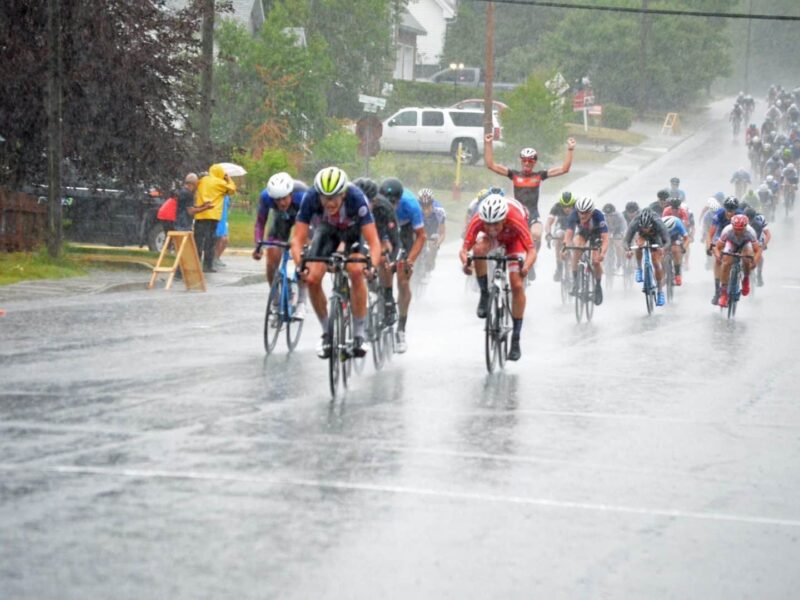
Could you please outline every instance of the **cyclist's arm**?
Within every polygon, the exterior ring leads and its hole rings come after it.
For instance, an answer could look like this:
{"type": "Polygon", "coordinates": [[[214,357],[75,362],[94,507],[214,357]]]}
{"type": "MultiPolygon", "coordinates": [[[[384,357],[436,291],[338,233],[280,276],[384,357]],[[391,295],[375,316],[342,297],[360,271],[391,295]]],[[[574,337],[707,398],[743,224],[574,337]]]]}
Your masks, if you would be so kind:
{"type": "Polygon", "coordinates": [[[552,215],[549,215],[545,223],[544,229],[546,234],[548,235],[552,235],[552,227],[555,221],[555,217],[551,214],[552,215]]]}
{"type": "Polygon", "coordinates": [[[601,239],[600,258],[603,259],[607,253],[609,240],[609,236],[608,232],[602,232],[601,235],[601,239]]]}
{"type": "Polygon", "coordinates": [[[414,229],[415,238],[407,259],[412,265],[421,252],[425,243],[426,238],[426,234],[424,226],[414,229]]]}
{"type": "Polygon", "coordinates": [[[380,264],[382,260],[382,248],[375,223],[373,222],[362,225],[361,229],[361,233],[369,248],[371,264],[373,268],[377,268],[380,264]]]}
{"type": "Polygon", "coordinates": [[[537,253],[534,245],[526,251],[526,255],[523,263],[522,270],[527,274],[531,269],[536,259],[537,253]]]}
{"type": "Polygon", "coordinates": [[[765,240],[765,245],[769,245],[771,242],[771,233],[768,227],[765,227],[762,232],[764,236],[765,240]]]}
{"type": "Polygon", "coordinates": [[[573,229],[568,227],[565,231],[565,233],[563,243],[564,246],[568,246],[571,245],[573,238],[574,234],[574,230],[573,229]]]}
{"type": "Polygon", "coordinates": [[[547,177],[554,177],[568,173],[571,167],[576,141],[572,138],[567,139],[567,149],[565,155],[564,161],[560,167],[556,167],[550,168],[547,172],[547,177]]]}
{"type": "Polygon", "coordinates": [[[446,237],[446,226],[445,222],[439,223],[438,232],[438,239],[437,246],[441,246],[444,242],[446,237]]]}
{"type": "Polygon", "coordinates": [[[502,165],[495,164],[493,158],[493,133],[487,133],[484,137],[484,161],[488,169],[500,175],[508,177],[509,169],[502,165]]]}
{"type": "Polygon", "coordinates": [[[254,227],[254,242],[257,247],[262,240],[263,242],[265,226],[268,220],[269,208],[262,203],[259,209],[254,227]]]}
{"type": "Polygon", "coordinates": [[[290,252],[295,265],[299,268],[301,264],[301,257],[303,248],[307,241],[308,237],[309,225],[306,223],[300,221],[296,221],[290,243],[290,252]]]}

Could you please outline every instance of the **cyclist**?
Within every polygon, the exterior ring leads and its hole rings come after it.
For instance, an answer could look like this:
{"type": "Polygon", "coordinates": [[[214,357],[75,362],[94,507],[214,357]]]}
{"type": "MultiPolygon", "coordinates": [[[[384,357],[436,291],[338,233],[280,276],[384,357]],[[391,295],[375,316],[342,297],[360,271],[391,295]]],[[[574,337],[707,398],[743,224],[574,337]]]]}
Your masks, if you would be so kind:
{"type": "MultiPolygon", "coordinates": [[[[502,176],[508,177],[513,183],[514,189],[514,197],[525,206],[529,214],[528,218],[532,236],[535,245],[538,251],[542,234],[542,226],[538,206],[540,186],[544,180],[568,173],[571,167],[576,141],[572,138],[568,138],[565,158],[561,166],[539,171],[534,170],[538,160],[538,152],[531,147],[523,148],[520,152],[521,170],[516,170],[502,165],[498,165],[493,161],[492,133],[487,133],[484,138],[484,160],[487,167],[492,171],[502,176]]],[[[531,279],[535,279],[535,270],[531,269],[529,275],[531,279]]]]}
{"type": "Polygon", "coordinates": [[[745,168],[740,168],[734,172],[730,181],[735,187],[735,195],[738,197],[743,197],[747,189],[751,183],[751,178],[749,173],[745,168]]]}
{"type": "MultiPolygon", "coordinates": [[[[273,175],[260,195],[259,207],[254,229],[255,248],[252,254],[253,260],[260,260],[262,256],[262,248],[259,244],[264,240],[265,227],[272,211],[273,221],[268,233],[267,241],[288,242],[303,197],[308,188],[303,182],[293,179],[288,173],[280,172],[273,175]]],[[[283,250],[277,247],[268,247],[266,254],[266,278],[271,287],[275,273],[280,266],[283,250]]],[[[301,282],[299,286],[298,297],[293,316],[297,320],[303,320],[305,315],[305,303],[307,295],[307,286],[301,282]]]]}
{"type": "Polygon", "coordinates": [[[424,225],[426,233],[426,237],[429,243],[427,252],[425,256],[426,262],[426,268],[429,273],[433,271],[439,249],[444,242],[446,235],[446,212],[443,206],[433,198],[433,191],[428,188],[424,188],[419,191],[419,199],[423,214],[424,225]]]}
{"type": "MultiPolygon", "coordinates": [[[[743,212],[740,206],[739,200],[734,196],[729,196],[724,200],[723,205],[713,216],[709,229],[707,239],[708,239],[706,252],[710,257],[713,252],[713,246],[718,240],[721,233],[730,223],[732,217],[743,212]]],[[[714,306],[718,304],[720,296],[720,288],[721,264],[719,260],[715,260],[714,267],[714,273],[715,291],[711,301],[714,306]]]]}
{"type": "Polygon", "coordinates": [[[759,131],[757,126],[755,123],[751,123],[747,129],[745,133],[745,141],[748,146],[750,146],[751,142],[759,135],[759,131]]]}
{"type": "Polygon", "coordinates": [[[682,203],[680,199],[672,196],[668,201],[667,205],[663,210],[660,216],[662,217],[675,216],[679,218],[687,229],[690,224],[690,218],[688,210],[683,205],[686,203],[682,203]]]}
{"type": "MultiPolygon", "coordinates": [[[[657,306],[662,306],[666,303],[663,290],[664,284],[664,270],[662,264],[664,249],[670,245],[670,234],[663,222],[654,211],[644,208],[629,225],[626,233],[624,243],[628,249],[636,237],[636,255],[637,266],[635,278],[638,283],[643,282],[642,254],[642,247],[648,242],[659,245],[659,248],[655,248],[650,252],[657,283],[657,295],[656,302],[657,306]]],[[[634,254],[629,249],[626,254],[628,258],[634,254]]]]}
{"type": "Polygon", "coordinates": [[[625,209],[622,214],[626,221],[626,228],[639,212],[640,209],[638,203],[632,201],[627,203],[626,204],[625,209]]]}
{"type": "Polygon", "coordinates": [[[686,195],[684,191],[679,187],[680,181],[678,177],[672,177],[670,180],[669,197],[678,197],[682,202],[686,200],[686,195]]]}
{"type": "MultiPolygon", "coordinates": [[[[312,305],[324,331],[318,352],[320,358],[329,358],[331,351],[331,341],[328,337],[327,299],[322,288],[322,280],[326,271],[325,263],[302,264],[303,248],[308,239],[309,227],[313,219],[318,221],[311,244],[310,255],[317,257],[331,256],[342,244],[344,253],[353,258],[360,258],[364,256],[361,238],[365,240],[371,254],[371,267],[377,268],[381,260],[381,245],[367,199],[359,188],[349,183],[346,173],[336,166],[322,168],[315,177],[314,186],[305,193],[297,217],[291,241],[291,253],[296,265],[301,265],[301,277],[307,284],[312,305]]],[[[361,358],[367,353],[363,346],[367,304],[367,291],[364,265],[355,263],[346,265],[351,285],[351,296],[353,316],[354,345],[353,354],[361,358]]]]}
{"type": "Polygon", "coordinates": [[[624,253],[623,248],[622,241],[627,228],[627,222],[623,216],[617,212],[615,206],[610,203],[606,203],[602,208],[606,221],[612,243],[612,247],[614,252],[615,264],[609,266],[618,271],[622,269],[624,253]]]}
{"type": "Polygon", "coordinates": [[[649,209],[659,216],[663,213],[664,209],[668,206],[668,202],[671,195],[670,190],[666,189],[662,189],[657,192],[657,200],[649,205],[649,209]]]}
{"type": "MultiPolygon", "coordinates": [[[[574,211],[575,198],[570,191],[564,191],[551,209],[545,225],[546,239],[549,245],[552,240],[555,240],[555,247],[556,257],[559,257],[563,243],[564,234],[567,227],[567,222],[570,215],[574,211]],[[555,230],[552,228],[555,224],[555,230]]],[[[553,277],[553,281],[561,281],[562,275],[563,262],[557,258],[556,263],[556,270],[553,277]]]]}
{"type": "MultiPolygon", "coordinates": [[[[580,246],[591,245],[591,259],[596,282],[594,304],[601,305],[603,298],[601,284],[603,272],[602,263],[608,250],[609,229],[603,211],[595,208],[594,201],[589,197],[584,197],[577,200],[575,204],[575,210],[568,218],[564,239],[564,245],[569,246],[573,244],[580,246]]],[[[572,295],[577,295],[579,283],[578,274],[578,264],[582,252],[575,249],[572,253],[571,267],[573,276],[572,295]]]]}
{"type": "Polygon", "coordinates": [[[794,163],[790,162],[784,167],[781,173],[781,181],[784,186],[790,187],[792,191],[797,189],[799,177],[797,168],[795,167],[794,163]]]}
{"type": "Polygon", "coordinates": [[[670,246],[672,255],[674,270],[674,286],[681,286],[682,282],[681,269],[683,256],[688,250],[690,240],[688,232],[683,223],[677,216],[665,216],[663,221],[670,235],[670,246]]]}
{"type": "Polygon", "coordinates": [[[765,253],[771,240],[771,232],[764,216],[759,213],[752,207],[748,207],[744,213],[749,218],[749,224],[754,230],[762,250],[761,257],[757,264],[757,284],[760,288],[764,284],[763,277],[764,251],[765,253]]]}
{"type": "MultiPolygon", "coordinates": [[[[353,182],[363,191],[369,202],[381,244],[382,252],[391,256],[399,246],[399,231],[394,208],[388,200],[378,193],[378,185],[374,180],[367,178],[360,178],[353,182]]],[[[379,268],[379,275],[384,297],[384,310],[387,322],[390,326],[397,321],[397,308],[393,293],[393,273],[389,261],[383,259],[379,268]]]]}
{"type": "MultiPolygon", "coordinates": [[[[468,253],[471,249],[474,256],[486,256],[490,251],[503,247],[506,256],[524,259],[522,265],[514,262],[508,263],[508,273],[512,296],[511,312],[513,321],[513,330],[508,360],[516,361],[521,357],[520,336],[526,302],[524,279],[536,260],[537,252],[528,228],[527,215],[521,204],[498,194],[491,194],[482,202],[478,212],[470,222],[459,256],[466,274],[471,275],[473,268],[467,264],[468,253]]],[[[485,261],[474,262],[476,276],[480,290],[480,298],[477,311],[478,318],[485,318],[488,311],[488,266],[485,261]]]]}
{"type": "Polygon", "coordinates": [[[462,233],[462,239],[472,218],[476,213],[481,202],[489,195],[493,193],[504,195],[505,193],[503,189],[498,187],[482,188],[476,196],[472,199],[468,205],[465,217],[464,226],[464,233],[462,233]]]}
{"type": "Polygon", "coordinates": [[[395,208],[395,213],[399,230],[400,248],[405,251],[405,256],[397,262],[397,275],[399,316],[396,334],[396,349],[398,353],[403,353],[407,350],[406,333],[406,327],[411,299],[411,293],[410,280],[413,274],[414,263],[421,252],[425,243],[426,237],[423,214],[418,199],[410,190],[404,188],[402,182],[396,178],[387,178],[381,184],[379,191],[382,196],[386,197],[395,208]]]}
{"type": "Polygon", "coordinates": [[[774,198],[777,198],[780,190],[780,183],[776,177],[772,175],[768,175],[765,179],[764,183],[766,184],[772,194],[774,198]]]}
{"type": "Polygon", "coordinates": [[[775,199],[773,194],[771,190],[768,185],[764,181],[759,187],[757,191],[757,195],[759,203],[762,210],[769,211],[772,206],[775,199]]]}
{"type": "Polygon", "coordinates": [[[732,124],[733,130],[733,135],[736,136],[739,132],[744,115],[744,112],[741,104],[737,103],[734,107],[729,116],[729,120],[732,124]]]}
{"type": "Polygon", "coordinates": [[[722,253],[740,253],[746,256],[750,256],[753,260],[742,260],[743,276],[741,294],[746,297],[750,291],[750,272],[754,263],[758,263],[761,257],[761,249],[755,231],[749,225],[749,220],[745,214],[737,214],[732,217],[731,221],[722,232],[714,248],[714,256],[721,265],[721,289],[719,299],[719,306],[723,307],[727,306],[728,300],[727,288],[734,257],[722,253]]]}

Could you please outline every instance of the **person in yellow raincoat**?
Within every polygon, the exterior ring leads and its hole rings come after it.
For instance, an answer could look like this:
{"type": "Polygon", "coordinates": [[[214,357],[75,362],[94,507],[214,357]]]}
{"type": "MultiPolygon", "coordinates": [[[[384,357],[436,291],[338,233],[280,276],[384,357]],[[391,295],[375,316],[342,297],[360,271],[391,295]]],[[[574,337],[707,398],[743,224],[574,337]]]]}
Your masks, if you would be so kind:
{"type": "Polygon", "coordinates": [[[199,181],[195,198],[195,207],[209,207],[195,215],[195,236],[199,254],[202,254],[203,272],[215,272],[214,266],[215,250],[215,233],[222,214],[225,195],[232,195],[236,193],[236,188],[235,184],[219,164],[214,164],[209,169],[209,174],[199,181]]]}

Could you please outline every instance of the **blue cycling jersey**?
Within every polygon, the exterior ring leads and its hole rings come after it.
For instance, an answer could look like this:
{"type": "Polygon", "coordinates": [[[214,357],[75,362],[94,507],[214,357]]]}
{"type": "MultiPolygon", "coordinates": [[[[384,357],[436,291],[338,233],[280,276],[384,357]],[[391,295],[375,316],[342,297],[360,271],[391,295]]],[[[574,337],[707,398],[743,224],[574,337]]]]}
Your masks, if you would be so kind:
{"type": "MultiPolygon", "coordinates": [[[[268,216],[269,211],[276,208],[275,202],[277,199],[272,198],[269,194],[266,188],[260,193],[259,213],[263,213],[268,216]]],[[[291,204],[296,206],[299,208],[303,197],[308,188],[302,181],[295,181],[291,194],[291,204]]]]}
{"type": "Polygon", "coordinates": [[[399,227],[403,227],[410,224],[413,229],[418,229],[424,227],[424,219],[421,207],[417,198],[410,190],[405,188],[395,209],[397,222],[399,227]]]}
{"type": "Polygon", "coordinates": [[[672,242],[678,241],[687,236],[688,232],[687,231],[681,220],[676,218],[676,227],[670,230],[670,238],[672,242]]]}
{"type": "Polygon", "coordinates": [[[304,196],[296,220],[301,223],[310,224],[315,217],[322,222],[339,229],[347,229],[353,226],[361,227],[375,222],[366,197],[360,189],[354,185],[348,183],[345,196],[339,211],[332,216],[324,209],[319,194],[315,188],[309,189],[304,196]]]}
{"type": "MultiPolygon", "coordinates": [[[[720,208],[715,212],[711,222],[716,227],[714,240],[718,240],[722,231],[730,222],[730,218],[728,217],[724,208],[720,208]]],[[[737,209],[734,214],[743,214],[743,210],[737,209]]]]}
{"type": "Polygon", "coordinates": [[[604,233],[608,233],[608,227],[606,222],[604,213],[599,209],[594,209],[590,218],[586,225],[581,224],[579,218],[579,214],[577,210],[573,210],[569,216],[567,222],[567,229],[569,229],[585,238],[604,233]]]}

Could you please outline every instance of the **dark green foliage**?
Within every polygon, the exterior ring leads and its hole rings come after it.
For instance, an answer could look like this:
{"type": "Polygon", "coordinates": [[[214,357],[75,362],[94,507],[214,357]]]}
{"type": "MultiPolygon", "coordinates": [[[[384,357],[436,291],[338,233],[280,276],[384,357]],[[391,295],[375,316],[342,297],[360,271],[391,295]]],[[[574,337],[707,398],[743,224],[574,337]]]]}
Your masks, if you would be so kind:
{"type": "MultiPolygon", "coordinates": [[[[631,126],[634,116],[634,110],[611,103],[610,103],[603,105],[602,126],[617,129],[626,130],[631,126]]],[[[582,117],[581,113],[576,113],[579,115],[582,117]]]]}

